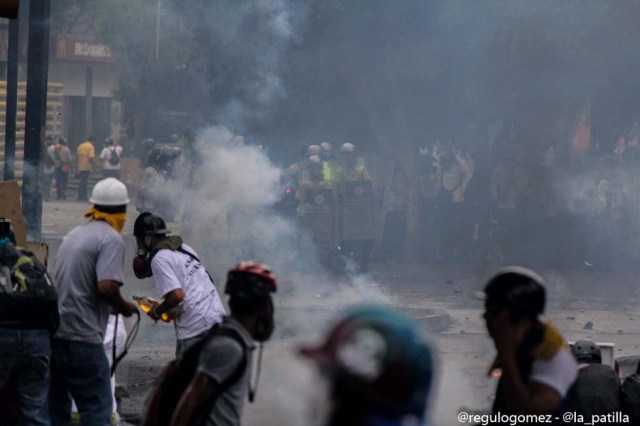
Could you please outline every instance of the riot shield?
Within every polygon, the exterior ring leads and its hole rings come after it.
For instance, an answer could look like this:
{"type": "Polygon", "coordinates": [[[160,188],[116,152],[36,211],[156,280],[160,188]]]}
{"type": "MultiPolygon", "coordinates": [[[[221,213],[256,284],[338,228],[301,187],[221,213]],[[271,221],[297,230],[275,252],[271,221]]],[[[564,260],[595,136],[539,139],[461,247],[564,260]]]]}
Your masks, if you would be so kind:
{"type": "Polygon", "coordinates": [[[308,187],[300,186],[300,199],[298,211],[299,219],[301,226],[308,231],[313,240],[320,247],[337,247],[337,222],[335,212],[336,203],[332,190],[327,188],[308,187]]]}
{"type": "Polygon", "coordinates": [[[359,240],[375,240],[377,236],[374,188],[371,181],[350,181],[344,183],[341,187],[340,226],[340,241],[359,240]]]}

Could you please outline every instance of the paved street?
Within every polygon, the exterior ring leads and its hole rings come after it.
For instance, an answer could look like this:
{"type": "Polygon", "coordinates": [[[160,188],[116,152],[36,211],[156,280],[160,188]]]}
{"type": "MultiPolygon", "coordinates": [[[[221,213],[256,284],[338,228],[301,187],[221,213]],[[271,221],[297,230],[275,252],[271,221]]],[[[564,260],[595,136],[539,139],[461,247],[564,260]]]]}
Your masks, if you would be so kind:
{"type": "MultiPolygon", "coordinates": [[[[275,297],[282,316],[278,321],[279,337],[266,345],[262,375],[256,402],[246,406],[246,425],[305,425],[309,401],[317,400],[321,390],[316,376],[295,354],[299,342],[315,340],[327,326],[332,313],[365,297],[374,296],[402,308],[442,308],[451,316],[452,326],[432,337],[438,347],[441,371],[437,395],[433,401],[435,425],[457,425],[455,417],[460,407],[487,409],[493,381],[484,375],[494,352],[481,320],[482,303],[473,294],[482,288],[482,283],[498,266],[479,269],[464,267],[433,268],[420,265],[378,264],[374,267],[378,280],[356,286],[349,283],[318,283],[318,287],[327,290],[286,292],[275,297]],[[343,290],[331,291],[332,286],[343,290]]],[[[549,290],[549,316],[570,341],[589,337],[601,342],[616,343],[616,356],[640,353],[640,295],[636,285],[637,276],[629,274],[598,273],[590,270],[570,271],[542,271],[549,290]],[[589,320],[593,323],[593,329],[587,332],[584,327],[589,320]]],[[[161,369],[173,356],[175,339],[172,326],[164,324],[153,325],[149,318],[143,317],[139,336],[117,373],[117,382],[129,392],[129,397],[123,399],[121,411],[134,423],[139,413],[143,399],[150,383],[161,369]]],[[[82,220],[82,214],[89,204],[72,202],[52,202],[44,204],[43,233],[52,248],[51,261],[55,260],[55,250],[62,235],[82,220]]],[[[139,281],[134,277],[129,264],[135,252],[131,231],[135,215],[130,208],[130,216],[124,232],[127,247],[125,269],[127,281],[123,289],[125,296],[136,294],[154,295],[150,280],[139,281]]],[[[178,224],[169,224],[170,229],[178,229],[178,224]]],[[[223,271],[215,271],[217,277],[223,271]]]]}

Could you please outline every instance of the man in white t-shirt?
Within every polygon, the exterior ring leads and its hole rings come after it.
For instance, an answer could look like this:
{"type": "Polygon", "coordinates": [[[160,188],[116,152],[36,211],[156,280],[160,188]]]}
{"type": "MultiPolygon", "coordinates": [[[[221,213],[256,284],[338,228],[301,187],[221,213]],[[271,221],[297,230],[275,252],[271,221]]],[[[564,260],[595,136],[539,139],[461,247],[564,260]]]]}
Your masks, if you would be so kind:
{"type": "Polygon", "coordinates": [[[553,414],[558,411],[577,375],[577,365],[563,337],[549,322],[542,319],[546,300],[542,278],[533,271],[519,267],[510,267],[502,270],[490,279],[484,290],[485,296],[485,311],[484,316],[489,334],[493,340],[497,351],[497,356],[489,372],[498,368],[502,370],[492,410],[493,414],[553,414]]]}
{"type": "Polygon", "coordinates": [[[104,147],[99,157],[103,160],[103,172],[104,178],[112,177],[120,179],[120,172],[121,168],[120,159],[123,149],[121,145],[116,145],[112,138],[107,138],[104,142],[104,147]]]}
{"type": "Polygon", "coordinates": [[[211,278],[199,260],[196,252],[177,236],[169,236],[164,220],[159,216],[147,212],[140,215],[135,222],[134,229],[138,247],[138,255],[134,260],[134,271],[138,279],[153,276],[156,292],[163,301],[155,306],[146,314],[155,321],[161,320],[164,314],[174,320],[177,340],[176,356],[180,356],[192,345],[204,337],[213,325],[222,321],[225,314],[225,308],[211,278]]]}

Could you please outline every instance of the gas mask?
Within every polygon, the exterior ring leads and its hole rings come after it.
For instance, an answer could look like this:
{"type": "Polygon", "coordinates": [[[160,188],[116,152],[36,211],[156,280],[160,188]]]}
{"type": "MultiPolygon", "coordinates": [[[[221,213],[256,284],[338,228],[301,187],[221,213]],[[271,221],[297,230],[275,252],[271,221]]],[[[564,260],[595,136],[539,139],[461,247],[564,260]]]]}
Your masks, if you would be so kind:
{"type": "Polygon", "coordinates": [[[132,267],[135,275],[138,279],[142,279],[147,278],[152,276],[151,261],[151,257],[150,253],[145,250],[140,249],[137,256],[133,258],[132,267]]]}

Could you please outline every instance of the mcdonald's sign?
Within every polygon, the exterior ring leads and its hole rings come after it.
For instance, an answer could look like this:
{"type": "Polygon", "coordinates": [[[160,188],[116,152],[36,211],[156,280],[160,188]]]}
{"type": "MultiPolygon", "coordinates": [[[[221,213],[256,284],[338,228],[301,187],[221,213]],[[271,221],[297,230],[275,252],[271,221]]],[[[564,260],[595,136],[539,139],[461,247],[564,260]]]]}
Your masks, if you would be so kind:
{"type": "Polygon", "coordinates": [[[116,55],[108,46],[100,42],[90,38],[73,36],[58,36],[53,43],[53,56],[55,60],[65,61],[86,62],[116,62],[116,55]]]}

